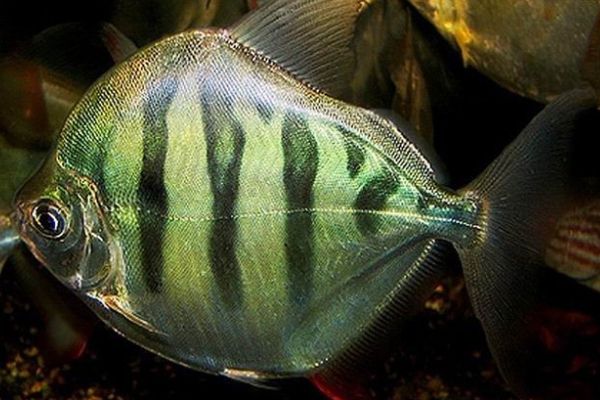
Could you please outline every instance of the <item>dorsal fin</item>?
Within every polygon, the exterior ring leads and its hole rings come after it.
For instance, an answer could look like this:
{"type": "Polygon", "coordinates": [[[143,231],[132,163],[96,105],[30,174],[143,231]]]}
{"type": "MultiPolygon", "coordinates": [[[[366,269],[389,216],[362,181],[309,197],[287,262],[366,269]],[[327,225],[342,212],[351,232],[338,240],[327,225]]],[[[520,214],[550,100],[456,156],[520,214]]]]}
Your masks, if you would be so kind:
{"type": "Polygon", "coordinates": [[[373,109],[372,111],[383,118],[384,118],[396,126],[401,134],[417,147],[419,151],[429,162],[433,170],[437,182],[444,185],[449,185],[450,181],[448,173],[445,165],[441,159],[437,154],[432,144],[427,141],[425,137],[417,132],[413,126],[400,115],[389,109],[373,109]]]}
{"type": "Polygon", "coordinates": [[[232,37],[266,56],[280,65],[302,81],[334,97],[343,98],[349,94],[351,77],[354,65],[354,55],[351,45],[357,19],[373,0],[274,0],[259,8],[230,29],[232,37]]]}

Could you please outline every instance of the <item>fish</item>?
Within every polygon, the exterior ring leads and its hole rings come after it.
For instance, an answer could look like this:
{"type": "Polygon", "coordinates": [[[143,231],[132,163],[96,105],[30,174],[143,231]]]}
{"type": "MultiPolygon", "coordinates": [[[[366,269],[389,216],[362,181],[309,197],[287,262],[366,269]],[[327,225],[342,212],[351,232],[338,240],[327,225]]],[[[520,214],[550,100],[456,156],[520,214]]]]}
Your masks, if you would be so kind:
{"type": "Polygon", "coordinates": [[[561,217],[555,227],[546,249],[546,262],[549,266],[562,273],[595,290],[600,292],[600,201],[596,200],[582,207],[570,211],[561,217]]]}
{"type": "Polygon", "coordinates": [[[357,61],[351,83],[352,93],[349,102],[367,108],[375,108],[390,107],[407,120],[421,134],[427,138],[429,142],[433,142],[433,124],[428,89],[432,91],[431,84],[424,71],[423,61],[417,46],[425,41],[422,35],[412,22],[414,12],[405,4],[396,1],[382,0],[372,4],[359,19],[353,38],[353,46],[357,61]]]}
{"type": "Polygon", "coordinates": [[[423,303],[445,266],[435,263],[439,243],[451,242],[461,258],[469,294],[493,354],[506,380],[517,394],[526,394],[526,374],[536,363],[522,343],[530,312],[535,306],[543,248],[538,232],[545,227],[545,217],[563,202],[568,148],[578,117],[596,106],[593,93],[587,89],[566,93],[547,106],[476,180],[460,190],[443,185],[429,159],[399,126],[377,113],[340,100],[345,94],[354,63],[351,40],[356,20],[372,2],[355,0],[275,1],[262,6],[228,29],[191,30],[164,39],[142,49],[106,73],[87,92],[71,112],[42,168],[21,188],[13,203],[12,224],[34,256],[63,284],[91,308],[102,321],[129,340],[174,362],[205,372],[249,382],[322,373],[335,364],[369,351],[395,322],[423,303]]]}
{"type": "Polygon", "coordinates": [[[17,50],[0,58],[0,130],[8,143],[23,150],[40,151],[47,151],[72,108],[90,85],[119,59],[124,58],[137,49],[113,26],[108,24],[67,23],[50,27],[35,35],[17,50]]]}
{"type": "Polygon", "coordinates": [[[546,103],[565,91],[587,86],[585,74],[581,72],[582,61],[587,51],[595,21],[600,11],[600,0],[583,0],[547,1],[543,0],[523,1],[517,5],[497,0],[408,0],[412,5],[437,28],[440,33],[460,51],[465,65],[474,67],[504,87],[518,94],[546,103]]]}

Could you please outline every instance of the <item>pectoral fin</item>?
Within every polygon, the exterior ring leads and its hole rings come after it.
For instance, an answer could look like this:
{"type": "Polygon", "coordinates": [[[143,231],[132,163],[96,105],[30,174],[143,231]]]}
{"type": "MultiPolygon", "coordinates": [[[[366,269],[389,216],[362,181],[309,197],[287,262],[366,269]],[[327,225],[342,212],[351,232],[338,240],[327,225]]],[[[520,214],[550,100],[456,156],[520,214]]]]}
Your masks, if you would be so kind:
{"type": "Polygon", "coordinates": [[[162,331],[147,321],[142,317],[135,313],[127,303],[122,300],[119,296],[111,295],[105,295],[99,299],[105,307],[117,313],[132,323],[154,334],[165,335],[162,331]]]}

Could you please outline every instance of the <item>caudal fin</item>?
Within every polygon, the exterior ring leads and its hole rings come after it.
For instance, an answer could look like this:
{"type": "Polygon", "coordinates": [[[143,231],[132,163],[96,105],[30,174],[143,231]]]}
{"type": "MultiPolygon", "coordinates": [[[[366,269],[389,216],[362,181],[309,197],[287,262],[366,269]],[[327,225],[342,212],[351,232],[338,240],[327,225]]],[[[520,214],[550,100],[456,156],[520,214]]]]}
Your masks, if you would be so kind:
{"type": "Polygon", "coordinates": [[[529,396],[534,388],[541,384],[533,372],[542,367],[530,342],[536,335],[534,323],[538,304],[544,288],[544,275],[547,271],[543,264],[543,258],[546,232],[564,204],[568,179],[568,160],[574,134],[584,113],[594,108],[595,98],[591,90],[578,90],[563,94],[536,116],[517,139],[470,185],[462,192],[475,192],[485,200],[487,217],[485,235],[479,246],[458,249],[463,265],[468,290],[476,314],[483,326],[490,349],[504,377],[515,392],[521,396],[529,396]]]}

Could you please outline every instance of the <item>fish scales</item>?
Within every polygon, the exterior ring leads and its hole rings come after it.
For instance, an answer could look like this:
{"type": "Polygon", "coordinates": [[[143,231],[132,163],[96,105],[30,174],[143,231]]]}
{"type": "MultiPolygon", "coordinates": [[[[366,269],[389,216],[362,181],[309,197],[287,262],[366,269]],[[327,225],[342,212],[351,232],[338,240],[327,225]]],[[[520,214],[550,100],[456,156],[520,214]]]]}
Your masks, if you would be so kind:
{"type": "Polygon", "coordinates": [[[246,133],[240,122],[232,114],[231,101],[218,92],[211,96],[206,92],[202,91],[198,99],[203,108],[203,121],[207,151],[206,156],[213,200],[213,207],[209,250],[213,275],[225,303],[230,307],[239,307],[243,300],[243,290],[241,286],[241,273],[236,248],[238,229],[237,221],[231,217],[236,214],[236,208],[240,184],[239,179],[246,138],[246,133]],[[219,121],[216,115],[229,115],[233,118],[219,121]]]}
{"type": "Polygon", "coordinates": [[[202,369],[217,370],[233,365],[241,369],[295,372],[310,370],[356,339],[355,329],[333,335],[335,325],[368,327],[372,310],[386,303],[402,274],[402,269],[390,268],[373,276],[381,264],[411,265],[419,259],[429,237],[443,225],[476,218],[461,205],[465,201],[432,183],[433,171],[424,157],[388,122],[367,111],[353,108],[310,89],[254,52],[232,41],[225,32],[189,32],[165,40],[128,59],[94,86],[68,119],[57,149],[56,163],[70,174],[105,184],[93,186],[108,222],[123,242],[123,262],[106,292],[95,296],[119,296],[121,310],[132,324],[142,321],[160,331],[155,339],[140,338],[129,324],[115,323],[123,333],[167,357],[202,369]],[[363,278],[372,287],[373,297],[345,289],[363,278]],[[348,306],[343,315],[322,313],[331,301],[342,300],[348,306]],[[309,346],[300,338],[317,335],[322,340],[309,346]],[[395,251],[404,244],[414,249],[404,254],[395,251]],[[103,171],[98,172],[97,159],[103,159],[103,171]],[[372,278],[384,274],[383,285],[372,278]]]}

